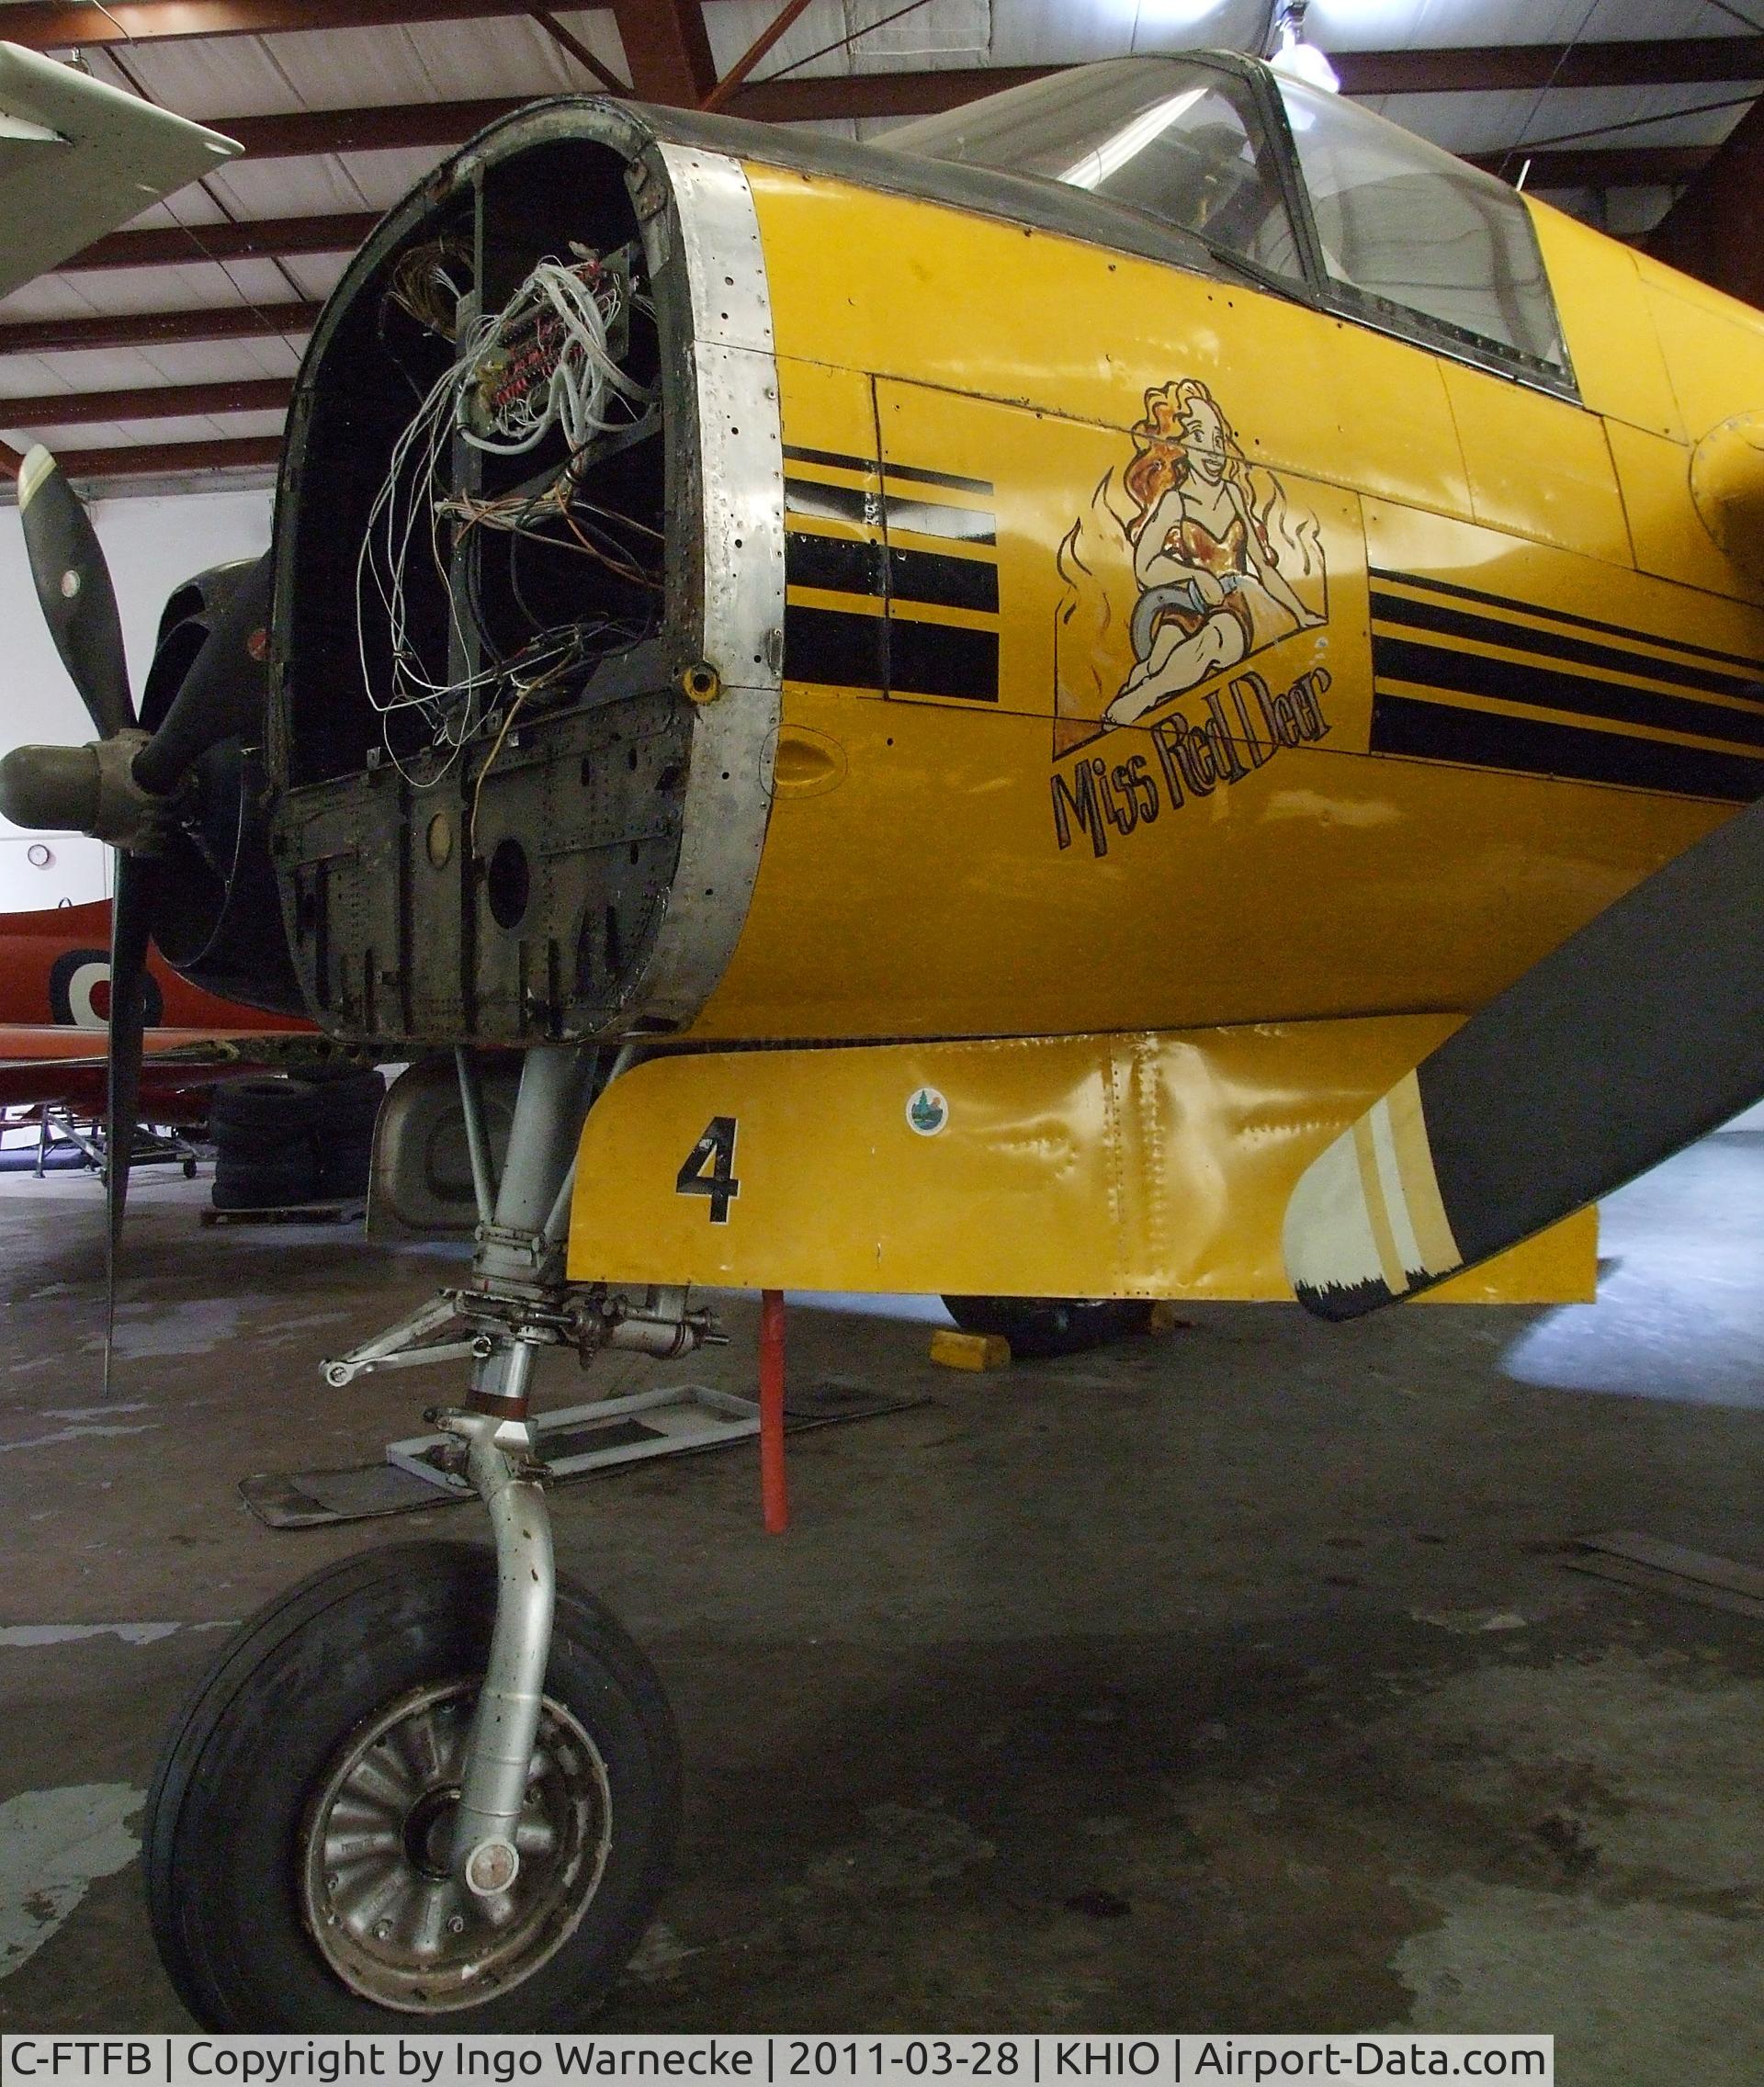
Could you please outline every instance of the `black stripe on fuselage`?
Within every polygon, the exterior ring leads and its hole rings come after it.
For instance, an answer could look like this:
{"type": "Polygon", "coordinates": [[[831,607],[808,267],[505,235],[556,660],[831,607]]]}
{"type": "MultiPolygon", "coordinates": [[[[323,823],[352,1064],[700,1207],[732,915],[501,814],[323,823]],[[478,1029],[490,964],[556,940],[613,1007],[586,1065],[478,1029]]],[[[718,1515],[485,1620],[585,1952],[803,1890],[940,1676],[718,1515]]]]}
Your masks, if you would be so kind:
{"type": "Polygon", "coordinates": [[[1427,576],[1370,567],[1369,580],[1405,585],[1478,604],[1504,612],[1518,614],[1636,643],[1668,649],[1685,657],[1715,661],[1740,669],[1743,675],[1757,679],[1764,676],[1764,661],[1652,634],[1427,576]]]}
{"type": "Polygon", "coordinates": [[[995,629],[978,629],[786,603],[785,674],[792,680],[912,695],[938,696],[963,701],[996,703],[999,692],[999,637],[995,629]]]}
{"type": "Polygon", "coordinates": [[[879,691],[888,687],[888,625],[884,615],[828,609],[786,602],[785,619],[785,673],[788,678],[802,682],[879,691]]]}
{"type": "MultiPolygon", "coordinates": [[[[886,461],[880,468],[884,478],[909,480],[968,493],[990,501],[995,491],[992,482],[936,470],[886,461]]],[[[784,444],[782,452],[786,460],[875,477],[878,468],[871,458],[784,444]]]]}
{"type": "Polygon", "coordinates": [[[888,554],[888,585],[892,599],[956,607],[987,613],[999,611],[998,565],[990,559],[947,555],[890,546],[888,554]]]}
{"type": "Polygon", "coordinates": [[[891,495],[883,500],[874,491],[797,479],[786,479],[786,515],[844,523],[862,527],[876,527],[882,519],[884,506],[888,528],[988,546],[995,542],[995,516],[989,512],[937,502],[909,500],[891,495]]]}
{"type": "Polygon", "coordinates": [[[994,486],[992,482],[936,470],[908,466],[885,460],[882,467],[884,480],[905,480],[932,485],[969,494],[989,502],[994,497],[994,486]]]}
{"type": "Polygon", "coordinates": [[[1685,746],[1657,739],[1479,710],[1381,691],[1374,694],[1370,750],[1499,771],[1628,786],[1658,793],[1747,803],[1764,794],[1764,759],[1685,746]]]}
{"type": "Polygon", "coordinates": [[[1398,681],[1445,694],[1472,695],[1764,748],[1764,712],[1732,708],[1532,663],[1497,659],[1453,646],[1374,634],[1372,645],[1374,682],[1398,681]]]}
{"type": "Polygon", "coordinates": [[[899,530],[991,546],[995,541],[996,518],[993,513],[938,502],[913,501],[888,494],[885,500],[887,525],[890,533],[899,530]]]}
{"type": "Polygon", "coordinates": [[[881,514],[880,496],[875,491],[786,477],[785,487],[786,515],[795,514],[819,520],[848,523],[859,526],[877,526],[881,514]]]}
{"type": "Polygon", "coordinates": [[[835,468],[874,477],[877,471],[874,460],[856,456],[786,444],[782,446],[782,454],[786,460],[824,468],[835,468]]]}
{"type": "Polygon", "coordinates": [[[786,575],[787,585],[879,597],[883,596],[885,546],[876,538],[852,539],[791,530],[786,536],[786,575]]]}
{"type": "Polygon", "coordinates": [[[886,593],[896,601],[922,603],[996,614],[999,604],[997,567],[991,560],[885,547],[875,539],[855,540],[793,531],[786,534],[786,578],[789,585],[876,596],[886,593]]]}
{"type": "Polygon", "coordinates": [[[968,701],[997,702],[999,694],[999,637],[996,630],[951,626],[894,616],[889,622],[888,663],[890,694],[942,696],[968,701]]]}
{"type": "Polygon", "coordinates": [[[1668,682],[1684,687],[1764,703],[1764,687],[1756,677],[1690,663],[1683,660],[1626,650],[1495,616],[1476,614],[1431,602],[1419,602],[1374,589],[1371,596],[1373,618],[1420,630],[1538,654],[1613,672],[1668,682]]]}

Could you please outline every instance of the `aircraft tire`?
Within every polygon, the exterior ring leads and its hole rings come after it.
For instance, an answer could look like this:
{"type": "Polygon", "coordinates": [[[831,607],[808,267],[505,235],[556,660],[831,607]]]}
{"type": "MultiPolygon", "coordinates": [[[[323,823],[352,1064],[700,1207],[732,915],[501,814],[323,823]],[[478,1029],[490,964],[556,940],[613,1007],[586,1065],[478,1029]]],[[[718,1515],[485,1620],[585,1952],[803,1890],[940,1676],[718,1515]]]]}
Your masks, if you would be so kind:
{"type": "Polygon", "coordinates": [[[277,1156],[239,1158],[224,1152],[217,1158],[211,1190],[211,1204],[217,1210],[254,1210],[285,1208],[311,1202],[326,1192],[310,1143],[305,1140],[277,1156]]]}
{"type": "Polygon", "coordinates": [[[319,1090],[280,1076],[258,1076],[229,1080],[215,1086],[210,1098],[209,1130],[222,1161],[288,1163],[297,1153],[311,1155],[313,1140],[322,1128],[323,1104],[319,1090]]]}
{"type": "Polygon", "coordinates": [[[290,1081],[315,1098],[320,1124],[327,1130],[343,1117],[354,1123],[365,1120],[369,1129],[387,1091],[385,1078],[377,1068],[352,1066],[292,1067],[288,1068],[290,1081]]]}
{"type": "Polygon", "coordinates": [[[946,1295],[942,1301],[962,1332],[1004,1337],[1017,1359],[1041,1359],[1081,1353],[1148,1331],[1153,1308],[1150,1301],[1005,1298],[946,1295]]]}
{"type": "Polygon", "coordinates": [[[668,1878],[678,1830],[681,1773],[673,1720],[654,1668],[610,1614],[582,1588],[560,1577],[534,1782],[516,1841],[524,1857],[499,1927],[445,1874],[450,1794],[494,1615],[496,1564],[489,1549],[454,1542],[390,1545],[319,1571],[241,1627],[170,1732],[146,1801],[142,1857],[153,1934],[183,2003],[206,2028],[239,2032],[543,2031],[573,2027],[597,2006],[643,1934],[668,1878]]]}

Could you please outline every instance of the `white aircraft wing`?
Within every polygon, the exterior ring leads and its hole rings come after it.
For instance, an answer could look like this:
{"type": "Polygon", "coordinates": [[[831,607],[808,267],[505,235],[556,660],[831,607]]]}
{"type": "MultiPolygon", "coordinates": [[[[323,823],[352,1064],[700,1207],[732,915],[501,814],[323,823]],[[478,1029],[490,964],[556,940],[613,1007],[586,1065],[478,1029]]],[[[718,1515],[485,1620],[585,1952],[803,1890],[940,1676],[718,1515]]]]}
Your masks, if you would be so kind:
{"type": "Polygon", "coordinates": [[[241,151],[237,142],[40,54],[0,40],[0,298],[241,151]]]}

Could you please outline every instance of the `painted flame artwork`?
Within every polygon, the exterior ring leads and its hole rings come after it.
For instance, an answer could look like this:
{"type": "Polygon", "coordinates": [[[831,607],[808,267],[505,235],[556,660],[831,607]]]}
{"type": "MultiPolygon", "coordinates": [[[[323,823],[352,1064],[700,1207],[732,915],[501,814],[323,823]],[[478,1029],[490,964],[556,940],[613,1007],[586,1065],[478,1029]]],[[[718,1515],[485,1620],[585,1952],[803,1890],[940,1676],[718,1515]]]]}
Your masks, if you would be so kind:
{"type": "Polygon", "coordinates": [[[1187,690],[1201,686],[1267,647],[1327,621],[1327,573],[1317,522],[1291,503],[1278,477],[1244,457],[1234,430],[1204,381],[1185,377],[1148,390],[1130,459],[1106,472],[1057,553],[1063,591],[1056,615],[1054,759],[1114,728],[1153,717],[1187,690]]]}

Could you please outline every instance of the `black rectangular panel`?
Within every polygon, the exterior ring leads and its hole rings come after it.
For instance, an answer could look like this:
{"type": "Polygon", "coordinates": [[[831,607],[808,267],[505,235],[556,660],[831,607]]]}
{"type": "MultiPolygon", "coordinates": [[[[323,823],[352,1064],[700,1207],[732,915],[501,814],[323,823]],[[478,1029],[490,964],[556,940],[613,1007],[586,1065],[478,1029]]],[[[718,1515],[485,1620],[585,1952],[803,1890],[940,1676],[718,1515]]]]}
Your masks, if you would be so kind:
{"type": "Polygon", "coordinates": [[[881,691],[887,687],[887,625],[883,616],[786,604],[785,622],[785,676],[792,680],[881,691]]]}
{"type": "Polygon", "coordinates": [[[890,547],[888,557],[888,590],[893,598],[996,613],[1000,607],[997,565],[988,558],[971,558],[890,547]]]}
{"type": "Polygon", "coordinates": [[[883,592],[883,547],[879,541],[830,537],[794,530],[786,535],[786,577],[788,585],[880,597],[883,592]]]}

